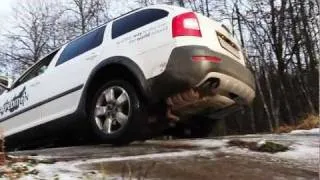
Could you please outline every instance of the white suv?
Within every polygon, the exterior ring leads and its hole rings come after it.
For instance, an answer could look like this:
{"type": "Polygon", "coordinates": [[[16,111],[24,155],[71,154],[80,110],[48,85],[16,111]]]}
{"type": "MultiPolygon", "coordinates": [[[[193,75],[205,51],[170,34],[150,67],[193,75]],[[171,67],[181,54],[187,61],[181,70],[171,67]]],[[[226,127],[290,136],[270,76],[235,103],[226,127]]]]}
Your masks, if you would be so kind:
{"type": "MultiPolygon", "coordinates": [[[[245,66],[245,59],[240,46],[224,26],[206,17],[182,8],[164,5],[157,5],[136,10],[113,20],[73,40],[45,57],[30,68],[9,87],[5,87],[6,81],[3,77],[1,85],[7,89],[0,97],[0,126],[6,138],[15,137],[23,138],[42,137],[47,133],[57,134],[58,130],[64,130],[68,127],[76,127],[81,126],[88,129],[69,130],[68,132],[80,135],[92,131],[96,138],[108,143],[118,144],[127,143],[144,136],[151,124],[162,122],[176,126],[204,114],[213,115],[217,118],[223,114],[228,114],[230,107],[251,103],[255,95],[255,88],[254,79],[251,73],[245,66]]],[[[203,120],[192,124],[202,125],[203,120]]],[[[155,129],[162,129],[157,124],[155,129]]]]}

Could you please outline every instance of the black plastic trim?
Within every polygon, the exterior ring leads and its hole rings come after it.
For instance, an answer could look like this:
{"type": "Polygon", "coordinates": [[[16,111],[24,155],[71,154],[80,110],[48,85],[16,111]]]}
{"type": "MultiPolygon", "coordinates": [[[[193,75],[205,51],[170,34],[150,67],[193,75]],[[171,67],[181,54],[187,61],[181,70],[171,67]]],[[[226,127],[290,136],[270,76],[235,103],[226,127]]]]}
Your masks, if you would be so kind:
{"type": "Polygon", "coordinates": [[[82,92],[80,103],[78,109],[80,110],[82,109],[85,116],[86,116],[85,107],[86,103],[86,99],[88,92],[89,86],[94,79],[95,76],[99,70],[108,66],[117,65],[121,65],[127,68],[135,77],[138,81],[137,81],[140,92],[141,91],[142,95],[145,99],[149,100],[151,96],[150,90],[143,72],[142,71],[139,67],[134,61],[127,57],[121,56],[114,56],[109,58],[108,58],[99,63],[92,71],[90,74],[88,79],[84,87],[83,94],[82,92]]]}
{"type": "Polygon", "coordinates": [[[255,90],[255,83],[254,78],[250,70],[243,65],[231,58],[227,56],[212,50],[207,47],[203,46],[189,45],[191,46],[183,46],[174,48],[169,58],[168,63],[164,72],[159,75],[147,80],[152,93],[152,97],[157,98],[155,101],[163,99],[175,94],[183,91],[187,89],[195,87],[208,73],[213,72],[218,72],[230,76],[239,80],[246,84],[254,90],[255,90]],[[212,56],[220,58],[222,61],[218,63],[214,63],[206,61],[202,61],[196,62],[192,60],[192,56],[212,56]]]}

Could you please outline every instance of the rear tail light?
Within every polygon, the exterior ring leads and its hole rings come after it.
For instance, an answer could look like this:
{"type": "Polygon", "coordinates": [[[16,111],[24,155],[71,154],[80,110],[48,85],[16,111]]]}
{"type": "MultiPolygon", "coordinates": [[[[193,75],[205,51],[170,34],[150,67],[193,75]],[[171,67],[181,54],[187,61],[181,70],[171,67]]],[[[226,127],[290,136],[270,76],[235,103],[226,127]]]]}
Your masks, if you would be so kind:
{"type": "Polygon", "coordinates": [[[203,36],[201,34],[199,23],[195,13],[191,12],[189,12],[177,16],[173,18],[172,25],[172,35],[173,37],[184,36],[194,36],[199,37],[203,36]]]}
{"type": "Polygon", "coordinates": [[[215,63],[220,63],[221,61],[222,60],[218,57],[214,56],[192,56],[192,60],[196,62],[203,61],[209,61],[215,63]]]}

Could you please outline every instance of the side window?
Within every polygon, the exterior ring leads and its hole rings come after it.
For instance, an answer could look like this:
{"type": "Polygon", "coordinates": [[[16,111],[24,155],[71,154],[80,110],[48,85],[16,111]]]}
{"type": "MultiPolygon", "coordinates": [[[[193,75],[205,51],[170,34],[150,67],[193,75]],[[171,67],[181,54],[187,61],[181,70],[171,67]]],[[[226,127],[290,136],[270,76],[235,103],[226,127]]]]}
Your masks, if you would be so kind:
{"type": "Polygon", "coordinates": [[[124,34],[143,26],[165,17],[168,16],[168,12],[164,10],[158,9],[145,9],[129,15],[119,19],[113,22],[112,29],[112,39],[116,38],[124,34]]]}
{"type": "Polygon", "coordinates": [[[41,60],[30,69],[23,75],[13,84],[12,88],[19,86],[19,85],[24,83],[44,73],[47,69],[50,63],[56,54],[59,50],[57,50],[47,56],[41,60]]]}
{"type": "Polygon", "coordinates": [[[61,54],[56,65],[56,66],[61,64],[81,54],[94,48],[99,46],[102,43],[105,29],[105,26],[88,33],[81,37],[69,43],[65,48],[61,54]]]}
{"type": "Polygon", "coordinates": [[[4,90],[5,92],[5,88],[1,86],[3,86],[8,87],[8,83],[7,78],[2,77],[4,78],[2,78],[0,75],[0,95],[3,94],[4,90]]]}

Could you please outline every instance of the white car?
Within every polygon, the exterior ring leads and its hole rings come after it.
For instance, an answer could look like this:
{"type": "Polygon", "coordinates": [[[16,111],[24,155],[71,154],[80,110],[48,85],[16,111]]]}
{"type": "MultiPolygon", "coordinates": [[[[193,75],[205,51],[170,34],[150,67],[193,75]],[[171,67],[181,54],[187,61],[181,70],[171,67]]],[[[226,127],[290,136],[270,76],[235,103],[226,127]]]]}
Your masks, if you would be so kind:
{"type": "Polygon", "coordinates": [[[96,138],[106,143],[119,144],[127,143],[136,140],[157,129],[166,129],[159,125],[170,124],[170,127],[192,121],[192,126],[196,126],[201,131],[208,126],[202,121],[195,121],[199,115],[209,114],[219,118],[221,114],[228,114],[230,107],[248,104],[255,98],[255,85],[253,75],[245,66],[245,57],[239,44],[223,25],[206,17],[183,8],[165,5],[156,5],[130,12],[107,23],[75,39],[54,51],[36,63],[24,73],[8,88],[6,78],[1,78],[0,85],[7,90],[0,96],[0,127],[3,131],[3,135],[8,139],[15,137],[23,138],[42,137],[48,133],[56,133],[69,127],[85,127],[80,130],[69,130],[69,133],[81,135],[91,131],[96,138]]]}

